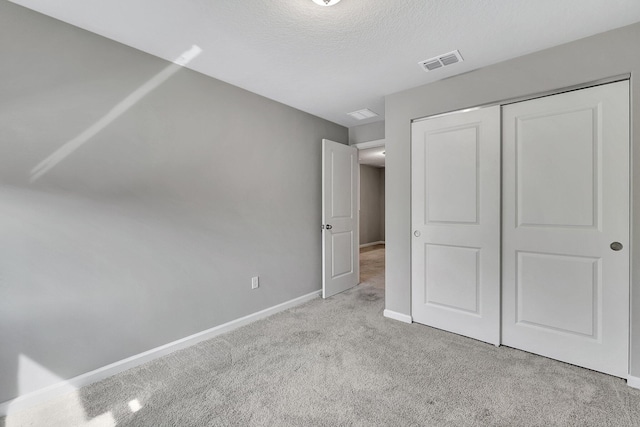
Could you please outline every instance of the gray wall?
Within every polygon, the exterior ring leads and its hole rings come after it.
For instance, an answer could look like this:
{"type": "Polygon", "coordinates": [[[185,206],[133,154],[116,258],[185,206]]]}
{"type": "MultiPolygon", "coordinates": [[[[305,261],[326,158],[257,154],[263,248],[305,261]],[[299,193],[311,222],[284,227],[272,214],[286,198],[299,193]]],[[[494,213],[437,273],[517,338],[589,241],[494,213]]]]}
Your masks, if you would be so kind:
{"type": "MultiPolygon", "coordinates": [[[[562,88],[632,72],[634,78],[640,71],[640,56],[637,51],[640,44],[640,23],[521,57],[458,76],[388,96],[386,100],[386,134],[387,202],[386,309],[410,315],[411,266],[410,179],[410,123],[413,119],[562,88]]],[[[640,376],[640,257],[632,255],[632,308],[631,375],[640,376]]],[[[632,249],[634,255],[640,246],[640,185],[632,185],[632,249]]],[[[632,129],[640,129],[640,86],[633,77],[631,82],[632,112],[632,129]]],[[[640,134],[632,132],[632,160],[634,165],[640,165],[640,134]]],[[[633,167],[633,183],[640,183],[640,167],[633,167]]]]}
{"type": "Polygon", "coordinates": [[[360,245],[380,241],[384,241],[384,173],[385,169],[366,165],[360,165],[360,221],[359,225],[360,237],[360,245]]]}
{"type": "Polygon", "coordinates": [[[35,372],[23,371],[17,379],[18,358],[26,357],[58,377],[66,379],[314,291],[321,288],[321,138],[347,143],[349,131],[345,128],[183,68],[32,184],[29,173],[38,163],[106,115],[118,103],[170,64],[164,61],[7,2],[0,2],[0,51],[4,55],[0,69],[0,393],[0,403],[16,396],[18,380],[23,394],[52,382],[33,378],[35,372]],[[260,289],[251,290],[251,276],[260,275],[260,289]]]}
{"type": "Polygon", "coordinates": [[[359,143],[383,139],[385,138],[385,123],[386,122],[382,121],[375,122],[352,127],[349,128],[349,144],[351,145],[359,143]]]}

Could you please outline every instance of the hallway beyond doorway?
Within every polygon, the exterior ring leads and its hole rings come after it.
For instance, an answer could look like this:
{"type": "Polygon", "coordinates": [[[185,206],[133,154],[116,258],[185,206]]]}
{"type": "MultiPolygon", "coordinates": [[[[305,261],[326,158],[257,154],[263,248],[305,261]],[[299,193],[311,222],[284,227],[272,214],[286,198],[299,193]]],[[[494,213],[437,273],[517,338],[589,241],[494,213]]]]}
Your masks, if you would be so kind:
{"type": "Polygon", "coordinates": [[[385,285],[385,245],[383,244],[360,248],[360,284],[370,284],[377,288],[384,289],[385,285]]]}

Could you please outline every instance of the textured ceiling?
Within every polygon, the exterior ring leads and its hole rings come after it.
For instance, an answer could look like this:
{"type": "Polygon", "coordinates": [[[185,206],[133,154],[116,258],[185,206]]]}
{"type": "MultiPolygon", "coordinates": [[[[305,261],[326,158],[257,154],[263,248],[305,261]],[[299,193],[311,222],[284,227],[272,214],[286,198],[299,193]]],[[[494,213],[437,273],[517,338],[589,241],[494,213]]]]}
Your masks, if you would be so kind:
{"type": "Polygon", "coordinates": [[[640,21],[640,0],[343,0],[334,7],[321,7],[308,0],[26,0],[11,0],[16,3],[168,60],[174,60],[194,44],[202,48],[202,53],[187,67],[345,126],[352,126],[384,119],[384,95],[482,67],[514,57],[640,21]],[[418,67],[417,62],[456,49],[460,50],[465,61],[427,74],[418,67]],[[351,118],[345,113],[368,107],[381,115],[377,118],[359,122],[351,118]]]}

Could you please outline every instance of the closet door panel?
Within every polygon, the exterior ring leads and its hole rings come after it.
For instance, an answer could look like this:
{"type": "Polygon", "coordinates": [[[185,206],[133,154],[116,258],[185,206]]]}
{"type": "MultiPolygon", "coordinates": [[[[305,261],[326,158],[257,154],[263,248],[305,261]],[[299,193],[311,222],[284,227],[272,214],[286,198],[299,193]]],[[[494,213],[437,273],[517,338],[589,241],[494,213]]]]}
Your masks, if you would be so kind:
{"type": "Polygon", "coordinates": [[[503,145],[502,344],[625,378],[628,368],[629,290],[629,82],[619,82],[503,106],[503,145]],[[612,242],[620,242],[622,249],[612,250],[612,242]]]}
{"type": "Polygon", "coordinates": [[[415,122],[412,127],[412,316],[414,321],[491,343],[499,345],[500,304],[500,107],[492,107],[473,111],[458,113],[415,122]]]}

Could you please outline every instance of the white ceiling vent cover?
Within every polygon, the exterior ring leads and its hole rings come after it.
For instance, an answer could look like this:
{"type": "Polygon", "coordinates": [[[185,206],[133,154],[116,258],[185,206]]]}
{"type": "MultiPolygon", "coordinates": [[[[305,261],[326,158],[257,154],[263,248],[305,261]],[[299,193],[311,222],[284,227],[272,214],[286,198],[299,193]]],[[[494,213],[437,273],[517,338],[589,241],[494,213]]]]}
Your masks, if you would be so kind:
{"type": "Polygon", "coordinates": [[[378,114],[368,109],[364,109],[356,111],[355,111],[348,113],[347,114],[353,118],[358,120],[362,120],[370,118],[376,117],[379,115],[378,114]]]}
{"type": "Polygon", "coordinates": [[[463,59],[458,50],[450,52],[419,62],[419,64],[423,70],[427,72],[463,61],[463,59]]]}

